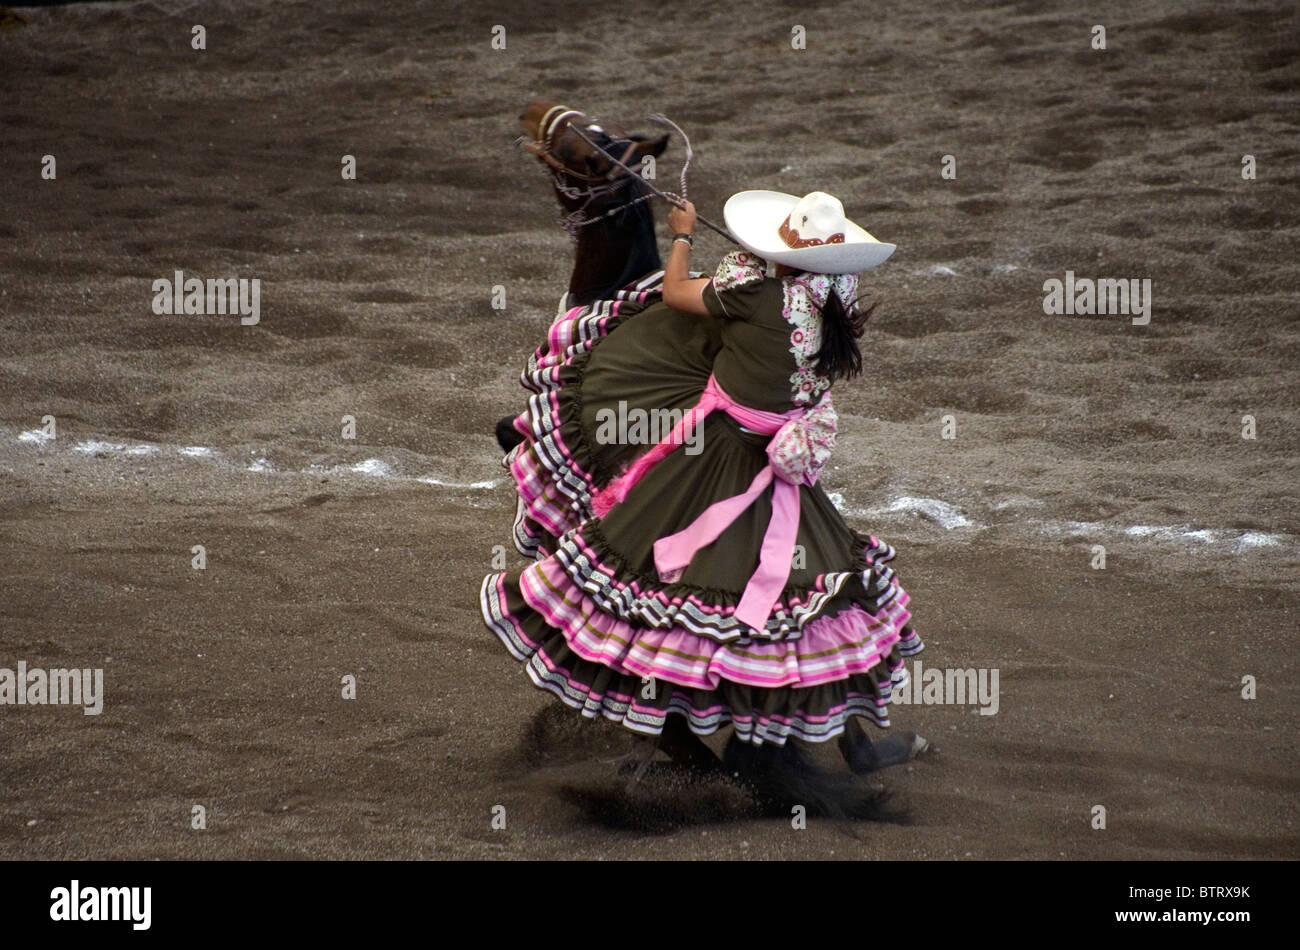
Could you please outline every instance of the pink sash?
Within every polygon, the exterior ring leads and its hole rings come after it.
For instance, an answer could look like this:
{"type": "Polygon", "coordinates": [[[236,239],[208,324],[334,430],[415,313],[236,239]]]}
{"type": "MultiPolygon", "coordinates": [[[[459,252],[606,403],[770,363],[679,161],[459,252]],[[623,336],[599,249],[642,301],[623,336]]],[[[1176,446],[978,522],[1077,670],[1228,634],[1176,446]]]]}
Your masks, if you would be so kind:
{"type": "MultiPolygon", "coordinates": [[[[699,550],[715,541],[770,485],[774,485],[771,517],[764,536],[758,566],[748,582],[734,615],[740,622],[761,631],[790,575],[800,515],[799,485],[778,477],[770,461],[755,477],[745,492],[712,504],[684,530],[658,539],[654,545],[655,563],[663,581],[676,581],[699,550]]],[[[688,435],[710,413],[720,408],[745,428],[764,435],[775,435],[785,423],[804,414],[801,408],[784,413],[766,412],[741,405],[723,391],[712,375],[698,404],[688,411],[668,435],[593,498],[593,511],[603,518],[649,470],[686,441],[688,435]]]]}

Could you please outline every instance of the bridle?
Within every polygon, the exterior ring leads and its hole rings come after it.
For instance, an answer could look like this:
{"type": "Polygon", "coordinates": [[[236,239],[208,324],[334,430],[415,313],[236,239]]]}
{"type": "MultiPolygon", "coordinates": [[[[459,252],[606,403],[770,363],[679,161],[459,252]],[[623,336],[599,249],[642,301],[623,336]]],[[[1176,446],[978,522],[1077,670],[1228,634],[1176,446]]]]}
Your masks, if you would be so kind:
{"type": "MultiPolygon", "coordinates": [[[[562,105],[551,107],[538,123],[538,140],[524,144],[525,149],[536,155],[549,165],[554,172],[587,182],[609,181],[617,177],[613,172],[620,169],[618,165],[604,176],[584,173],[571,168],[555,157],[552,150],[554,137],[564,119],[572,117],[588,118],[585,114],[562,105]]],[[[629,139],[624,152],[618,160],[619,164],[625,164],[634,152],[638,142],[629,139]]],[[[594,123],[588,123],[588,131],[605,132],[600,126],[594,123]]],[[[573,125],[572,118],[569,126],[573,125]]]]}
{"type": "MultiPolygon", "coordinates": [[[[544,161],[550,168],[557,192],[571,200],[587,199],[578,207],[560,218],[562,224],[576,243],[580,229],[622,212],[653,197],[661,197],[678,207],[683,207],[686,199],[686,182],[693,155],[689,138],[682,129],[664,115],[654,114],[651,119],[672,128],[682,137],[686,148],[686,158],[680,173],[681,193],[664,192],[647,182],[626,164],[639,142],[628,138],[621,158],[617,157],[604,146],[588,137],[574,120],[576,116],[588,120],[586,114],[559,104],[548,109],[539,122],[537,139],[529,141],[522,135],[516,140],[528,151],[544,161]],[[566,130],[574,133],[591,147],[611,161],[612,168],[603,176],[576,171],[556,158],[552,150],[553,140],[561,122],[569,118],[566,130]],[[584,210],[593,200],[612,195],[633,181],[641,183],[643,194],[594,217],[585,216],[584,210]],[[572,182],[585,182],[586,187],[580,187],[572,182]]],[[[723,228],[697,214],[696,220],[737,245],[735,238],[723,228]]],[[[586,130],[607,136],[610,146],[618,142],[596,123],[587,121],[586,130]]]]}
{"type": "MultiPolygon", "coordinates": [[[[558,105],[548,110],[538,122],[538,138],[530,142],[521,136],[519,140],[525,149],[542,160],[550,169],[557,191],[571,201],[582,201],[581,205],[561,217],[561,223],[576,241],[578,230],[620,213],[655,196],[649,191],[595,216],[588,216],[584,211],[592,201],[615,195],[639,178],[628,170],[626,163],[640,143],[629,138],[620,158],[616,158],[610,170],[603,175],[581,172],[570,167],[556,157],[553,151],[554,140],[563,120],[569,119],[568,128],[601,153],[614,158],[604,147],[594,142],[575,126],[575,118],[589,120],[587,114],[558,105]]],[[[610,145],[621,143],[594,122],[586,121],[587,131],[602,133],[610,138],[610,145]]]]}

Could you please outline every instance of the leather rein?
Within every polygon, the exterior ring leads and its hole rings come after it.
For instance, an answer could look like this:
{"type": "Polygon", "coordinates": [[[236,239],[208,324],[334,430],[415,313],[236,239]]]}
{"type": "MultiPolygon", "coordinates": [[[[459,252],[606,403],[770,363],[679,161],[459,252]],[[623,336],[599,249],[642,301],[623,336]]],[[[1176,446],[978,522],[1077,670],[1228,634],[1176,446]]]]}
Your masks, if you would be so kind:
{"type": "MultiPolygon", "coordinates": [[[[561,217],[561,222],[575,241],[581,228],[612,216],[653,197],[660,197],[681,208],[685,202],[687,173],[693,156],[689,138],[679,127],[665,116],[657,114],[651,118],[671,127],[682,137],[686,145],[686,160],[681,172],[681,195],[662,191],[645,180],[626,164],[639,143],[629,139],[621,158],[608,151],[605,147],[589,138],[574,122],[575,117],[588,118],[586,114],[563,105],[557,105],[548,110],[539,122],[537,139],[530,142],[521,136],[518,140],[525,149],[545,162],[551,169],[557,191],[572,200],[587,198],[581,207],[561,217]],[[561,122],[566,119],[570,120],[566,130],[572,132],[614,164],[604,176],[580,172],[566,165],[554,156],[552,149],[553,141],[561,122]],[[614,193],[631,179],[637,181],[646,189],[644,193],[595,217],[584,217],[583,210],[592,200],[614,193]],[[575,186],[570,179],[589,184],[585,189],[575,186]],[[626,178],[621,179],[620,170],[626,178]]],[[[739,243],[723,228],[697,214],[697,221],[713,230],[735,244],[739,243]]],[[[598,124],[588,123],[587,130],[608,135],[598,124]]]]}

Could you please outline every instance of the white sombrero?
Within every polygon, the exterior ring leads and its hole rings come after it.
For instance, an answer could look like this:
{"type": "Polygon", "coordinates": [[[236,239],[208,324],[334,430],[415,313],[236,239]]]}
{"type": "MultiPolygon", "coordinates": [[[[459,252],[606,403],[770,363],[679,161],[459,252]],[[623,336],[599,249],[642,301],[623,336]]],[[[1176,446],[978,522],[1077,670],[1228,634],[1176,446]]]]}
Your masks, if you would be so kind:
{"type": "Polygon", "coordinates": [[[733,195],[724,206],[724,218],[728,229],[741,245],[764,259],[813,273],[848,274],[870,269],[884,262],[895,251],[895,245],[881,242],[845,217],[842,203],[831,195],[821,192],[812,192],[803,197],[765,190],[748,190],[733,195]]]}

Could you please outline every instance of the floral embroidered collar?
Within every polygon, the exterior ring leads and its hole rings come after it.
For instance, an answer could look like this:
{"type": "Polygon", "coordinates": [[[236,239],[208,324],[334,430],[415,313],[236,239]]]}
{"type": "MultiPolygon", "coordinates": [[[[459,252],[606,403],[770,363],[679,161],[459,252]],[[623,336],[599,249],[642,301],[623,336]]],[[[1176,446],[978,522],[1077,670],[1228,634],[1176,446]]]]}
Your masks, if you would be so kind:
{"type": "MultiPolygon", "coordinates": [[[[796,406],[809,406],[817,402],[831,384],[830,379],[816,372],[817,354],[822,344],[822,319],[820,311],[833,290],[846,305],[856,297],[858,282],[856,274],[835,275],[802,273],[781,278],[784,292],[783,317],[791,326],[790,351],[795,360],[796,370],[790,377],[792,400],[796,406]]],[[[724,256],[713,279],[715,289],[719,291],[746,285],[764,279],[765,260],[747,251],[736,251],[724,256]]]]}

